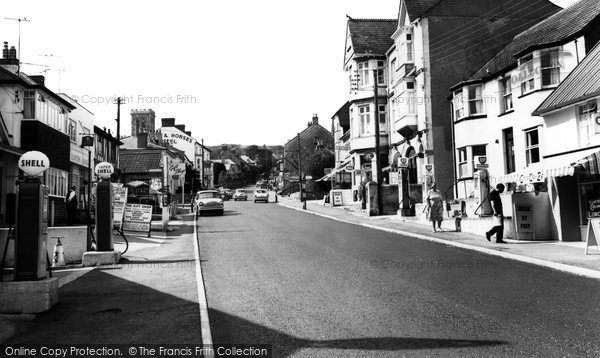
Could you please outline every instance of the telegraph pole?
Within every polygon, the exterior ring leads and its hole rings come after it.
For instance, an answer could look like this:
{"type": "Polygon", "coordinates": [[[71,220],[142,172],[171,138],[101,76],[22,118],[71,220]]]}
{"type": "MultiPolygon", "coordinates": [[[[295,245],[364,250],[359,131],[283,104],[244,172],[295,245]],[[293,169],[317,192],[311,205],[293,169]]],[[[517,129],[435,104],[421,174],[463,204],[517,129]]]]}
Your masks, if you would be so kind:
{"type": "Polygon", "coordinates": [[[122,97],[118,97],[116,100],[117,108],[117,118],[115,119],[117,123],[117,139],[120,140],[120,107],[122,103],[123,105],[123,99],[122,97]]]}
{"type": "Polygon", "coordinates": [[[374,107],[375,125],[375,159],[377,182],[377,201],[378,209],[377,214],[380,215],[382,211],[382,198],[381,191],[382,175],[380,155],[380,131],[379,124],[378,91],[378,70],[377,67],[374,71],[374,107]]]}
{"type": "Polygon", "coordinates": [[[302,173],[301,156],[301,150],[300,133],[297,134],[298,150],[298,163],[299,179],[300,196],[300,200],[303,204],[303,209],[306,210],[306,201],[303,197],[303,188],[302,181],[303,177],[302,173]]]}

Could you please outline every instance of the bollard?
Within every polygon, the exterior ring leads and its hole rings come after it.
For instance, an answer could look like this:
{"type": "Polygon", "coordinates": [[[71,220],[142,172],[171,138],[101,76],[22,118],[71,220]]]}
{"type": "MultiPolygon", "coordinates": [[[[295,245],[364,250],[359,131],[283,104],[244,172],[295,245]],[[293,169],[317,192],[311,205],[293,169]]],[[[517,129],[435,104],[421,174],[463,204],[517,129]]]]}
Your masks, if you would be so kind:
{"type": "Polygon", "coordinates": [[[61,242],[60,237],[57,237],[57,242],[54,247],[54,255],[52,267],[65,266],[64,253],[64,248],[61,242]]]}

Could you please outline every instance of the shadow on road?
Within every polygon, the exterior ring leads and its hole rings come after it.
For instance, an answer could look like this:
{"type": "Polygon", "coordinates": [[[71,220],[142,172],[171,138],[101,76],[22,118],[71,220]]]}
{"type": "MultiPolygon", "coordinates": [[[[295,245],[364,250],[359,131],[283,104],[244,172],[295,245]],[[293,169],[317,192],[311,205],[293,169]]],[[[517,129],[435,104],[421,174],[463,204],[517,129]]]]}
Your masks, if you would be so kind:
{"type": "Polygon", "coordinates": [[[229,314],[209,308],[209,315],[214,343],[220,344],[273,344],[273,357],[286,357],[293,354],[302,349],[330,349],[384,351],[398,351],[399,355],[406,354],[399,351],[429,349],[461,349],[488,346],[496,346],[508,344],[508,342],[493,340],[446,339],[436,338],[390,337],[366,338],[368,337],[327,340],[317,340],[303,339],[286,334],[229,314]]]}

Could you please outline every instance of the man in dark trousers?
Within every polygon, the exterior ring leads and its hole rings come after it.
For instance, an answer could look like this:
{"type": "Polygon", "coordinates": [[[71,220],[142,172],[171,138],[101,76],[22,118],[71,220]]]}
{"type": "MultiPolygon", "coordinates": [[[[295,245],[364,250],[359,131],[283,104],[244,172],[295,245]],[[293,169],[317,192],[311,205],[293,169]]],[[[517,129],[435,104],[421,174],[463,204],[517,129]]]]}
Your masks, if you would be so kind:
{"type": "Polygon", "coordinates": [[[69,226],[73,225],[77,208],[77,198],[75,190],[76,190],[76,186],[72,186],[71,189],[67,195],[65,199],[67,211],[67,223],[69,226]]]}
{"type": "Polygon", "coordinates": [[[493,209],[493,213],[495,220],[499,220],[499,225],[493,226],[491,230],[485,233],[487,239],[489,242],[492,235],[496,234],[496,243],[507,243],[503,239],[504,224],[503,209],[501,198],[500,199],[500,194],[504,192],[505,186],[501,183],[496,185],[496,189],[492,190],[489,195],[489,200],[493,209]]]}

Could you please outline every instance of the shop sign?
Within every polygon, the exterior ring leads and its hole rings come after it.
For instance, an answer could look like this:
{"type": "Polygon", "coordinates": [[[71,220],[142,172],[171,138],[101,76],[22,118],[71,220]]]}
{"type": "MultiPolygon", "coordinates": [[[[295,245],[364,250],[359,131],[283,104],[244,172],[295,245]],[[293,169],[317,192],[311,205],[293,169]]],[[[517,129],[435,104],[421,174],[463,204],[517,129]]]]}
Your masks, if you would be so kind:
{"type": "Polygon", "coordinates": [[[588,216],[589,218],[600,217],[600,200],[588,200],[588,216]]]}
{"type": "Polygon", "coordinates": [[[128,187],[119,187],[113,184],[112,188],[113,194],[113,223],[115,228],[121,229],[122,221],[123,221],[124,209],[127,201],[128,187]]]}
{"type": "Polygon", "coordinates": [[[112,164],[108,162],[102,162],[98,164],[97,164],[95,168],[95,174],[101,178],[105,179],[110,177],[114,172],[114,168],[112,164]]]}
{"type": "Polygon", "coordinates": [[[515,204],[515,217],[516,231],[520,233],[533,233],[533,207],[529,205],[515,204]]]}
{"type": "Polygon", "coordinates": [[[95,137],[87,135],[89,136],[83,136],[82,139],[82,147],[90,146],[94,146],[94,138],[95,137]]]}
{"type": "Polygon", "coordinates": [[[22,155],[19,159],[18,164],[19,169],[26,173],[27,175],[32,176],[39,176],[50,167],[50,162],[48,158],[44,153],[37,151],[28,151],[22,155]]]}
{"type": "Polygon", "coordinates": [[[544,182],[545,178],[545,173],[540,171],[540,172],[535,173],[523,174],[518,179],[520,184],[535,183],[540,182],[544,182]]]}

